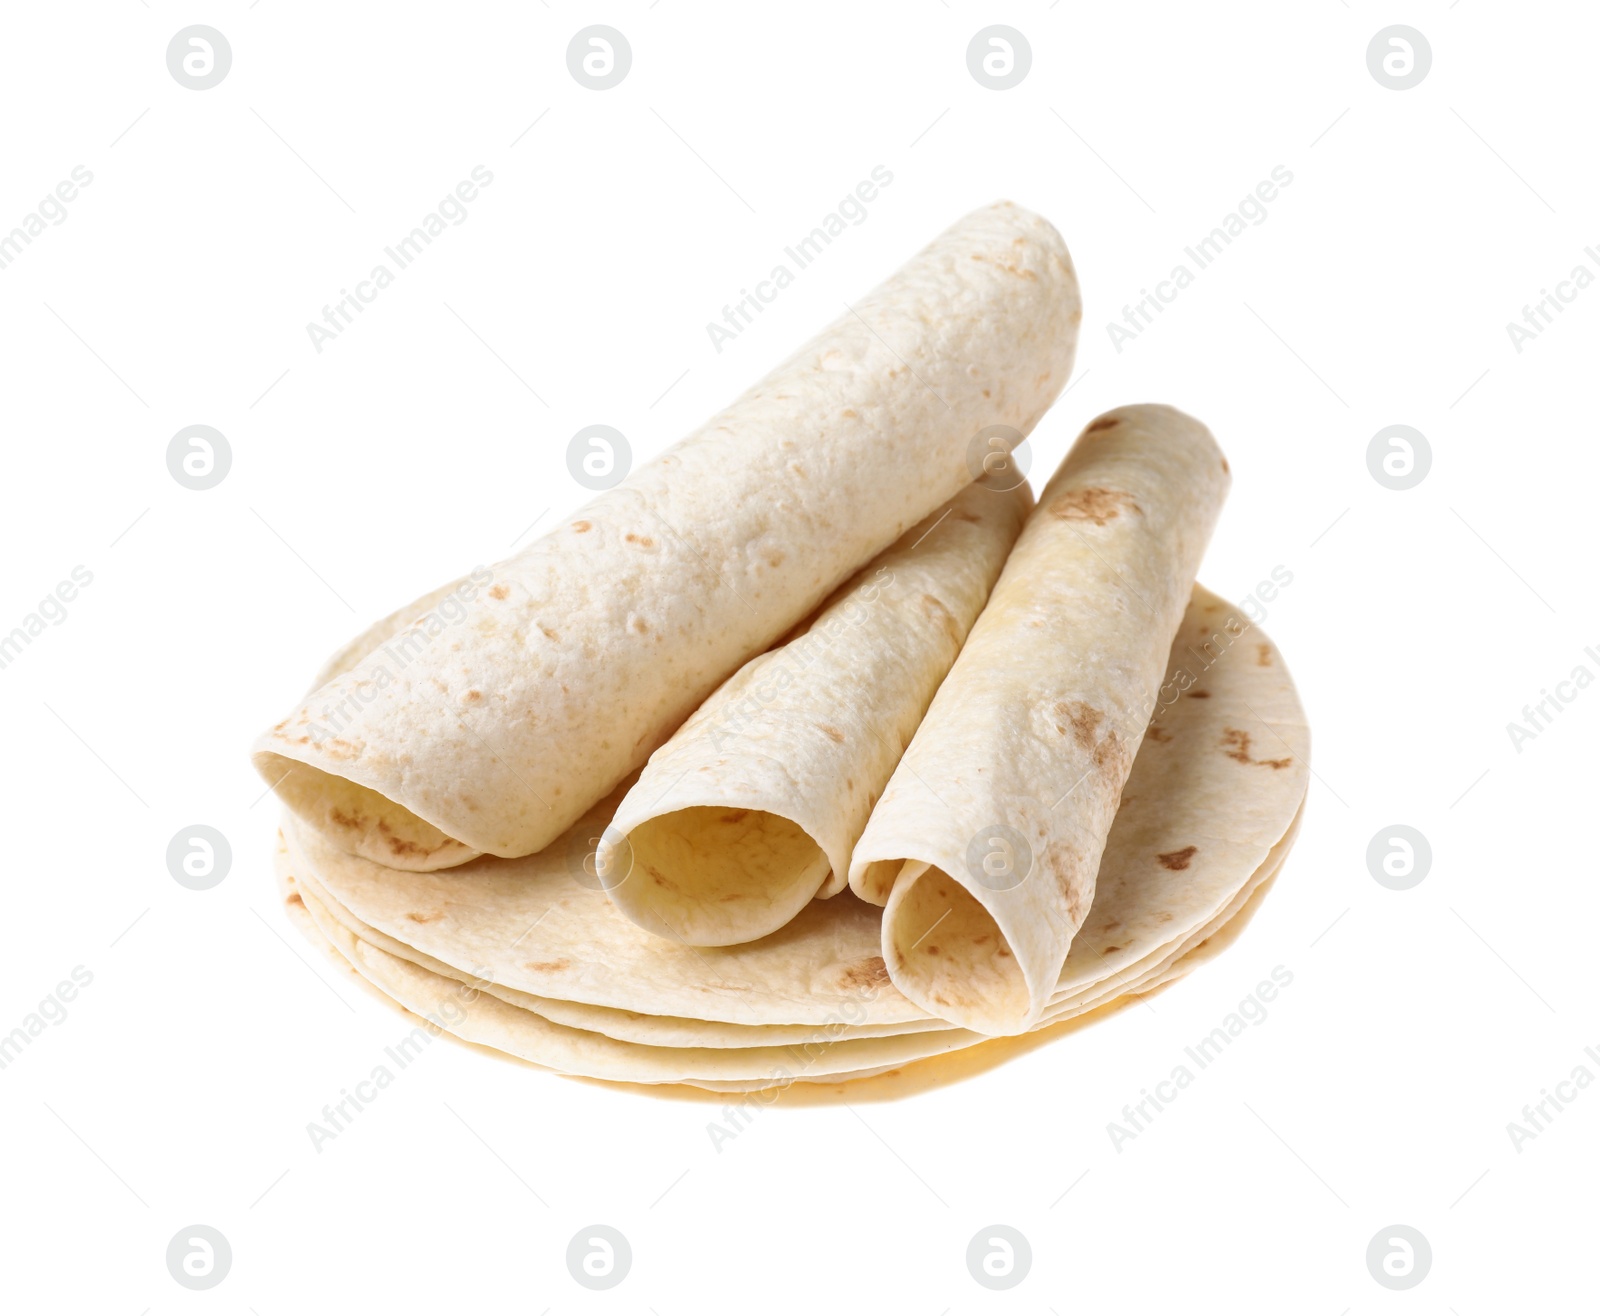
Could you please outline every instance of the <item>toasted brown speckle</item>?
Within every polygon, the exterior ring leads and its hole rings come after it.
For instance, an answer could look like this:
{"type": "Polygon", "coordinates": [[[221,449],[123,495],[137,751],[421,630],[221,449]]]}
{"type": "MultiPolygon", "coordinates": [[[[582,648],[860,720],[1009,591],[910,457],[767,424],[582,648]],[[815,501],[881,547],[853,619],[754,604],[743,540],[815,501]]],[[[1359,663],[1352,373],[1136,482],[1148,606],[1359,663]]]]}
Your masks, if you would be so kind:
{"type": "Polygon", "coordinates": [[[839,974],[841,986],[847,989],[860,990],[874,989],[888,985],[890,977],[883,957],[873,956],[845,965],[839,974]]]}
{"type": "Polygon", "coordinates": [[[1192,844],[1179,850],[1156,855],[1157,860],[1163,867],[1172,871],[1182,871],[1187,869],[1198,848],[1192,844]]]}
{"type": "Polygon", "coordinates": [[[1292,756],[1274,759],[1258,759],[1251,756],[1252,741],[1249,733],[1233,728],[1225,728],[1222,742],[1226,756],[1240,763],[1255,766],[1267,766],[1275,770],[1280,770],[1291,765],[1293,761],[1292,756]]]}
{"type": "Polygon", "coordinates": [[[1122,491],[1097,487],[1070,489],[1050,504],[1049,513],[1057,518],[1069,521],[1091,522],[1098,526],[1104,526],[1121,515],[1124,510],[1142,514],[1142,510],[1130,494],[1122,491]]]}

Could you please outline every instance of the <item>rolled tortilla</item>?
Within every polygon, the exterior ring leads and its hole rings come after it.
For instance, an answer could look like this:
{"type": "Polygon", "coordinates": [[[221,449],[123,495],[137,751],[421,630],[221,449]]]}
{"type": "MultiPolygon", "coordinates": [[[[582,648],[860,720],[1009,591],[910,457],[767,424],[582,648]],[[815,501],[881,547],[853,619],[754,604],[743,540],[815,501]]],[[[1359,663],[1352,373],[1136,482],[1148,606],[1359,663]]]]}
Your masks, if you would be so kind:
{"type": "Polygon", "coordinates": [[[657,752],[624,798],[597,851],[597,872],[619,911],[648,931],[693,945],[728,945],[754,940],[786,925],[813,897],[834,895],[845,886],[852,847],[986,600],[1033,503],[1025,481],[1007,490],[979,481],[920,523],[857,574],[795,638],[749,662],[717,690],[657,752]]]}
{"type": "Polygon", "coordinates": [[[1045,220],[1004,202],[966,216],[722,413],[517,556],[423,602],[352,668],[328,681],[256,743],[255,765],[294,813],[340,848],[395,868],[430,872],[484,853],[515,858],[544,848],[644,760],[727,675],[810,613],[838,583],[976,477],[996,444],[1006,451],[1029,432],[1069,378],[1081,312],[1074,270],[1061,238],[1045,220]]]}
{"type": "Polygon", "coordinates": [[[882,928],[883,956],[894,985],[922,1009],[984,1034],[1012,1034],[1034,1026],[1057,984],[1069,947],[1092,902],[1100,859],[1133,759],[1155,706],[1164,666],[1229,482],[1226,462],[1206,427],[1168,406],[1133,406],[1106,413],[1088,426],[1044,491],[971,635],[876,807],[854,854],[849,882],[860,896],[886,905],[882,928]]]}

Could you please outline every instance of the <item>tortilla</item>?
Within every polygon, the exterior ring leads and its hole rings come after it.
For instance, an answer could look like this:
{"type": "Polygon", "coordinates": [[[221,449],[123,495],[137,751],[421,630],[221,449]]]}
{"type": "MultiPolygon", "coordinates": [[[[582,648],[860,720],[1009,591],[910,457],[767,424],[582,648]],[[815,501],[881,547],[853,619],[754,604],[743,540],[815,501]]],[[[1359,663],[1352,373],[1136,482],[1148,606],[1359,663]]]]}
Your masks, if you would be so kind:
{"type": "Polygon", "coordinates": [[[810,613],[844,579],[980,474],[974,459],[1019,442],[1058,395],[1070,374],[1081,311],[1074,270],[1061,238],[1046,221],[1006,202],[969,214],[719,415],[518,555],[419,602],[379,645],[317,690],[256,743],[254,763],[290,809],[339,848],[398,869],[425,871],[463,863],[482,853],[515,858],[547,847],[662,743],[724,678],[810,613]]]}
{"type": "MultiPolygon", "coordinates": [[[[559,1005],[547,1017],[629,1040],[671,1044],[705,1036],[698,1023],[715,1023],[720,1045],[810,1040],[841,1023],[858,1027],[926,1026],[929,1016],[892,986],[880,955],[882,912],[849,893],[807,905],[790,925],[756,942],[725,948],[694,948],[651,935],[616,913],[592,872],[592,850],[621,794],[597,807],[559,846],[516,860],[481,858],[463,867],[431,873],[405,873],[345,854],[293,819],[285,826],[295,869],[328,897],[329,909],[353,919],[352,931],[424,964],[559,1005]],[[768,1038],[750,1030],[773,1025],[811,1029],[768,1038]]],[[[1309,736],[1291,677],[1281,655],[1242,612],[1198,586],[1168,659],[1170,673],[1127,785],[1101,861],[1098,897],[1060,972],[1052,1000],[1071,1001],[1118,974],[1129,982],[1189,935],[1215,922],[1288,834],[1309,782],[1309,736]]]]}
{"type": "Polygon", "coordinates": [[[857,893],[886,902],[881,947],[891,981],[925,1011],[986,1034],[1022,1033],[1036,1025],[1056,988],[1068,949],[1091,905],[1102,854],[1140,739],[1156,705],[1162,670],[1229,483],[1226,461],[1206,427],[1173,408],[1147,405],[1117,409],[1091,422],[1046,487],[985,609],[880,800],[856,849],[849,878],[857,893]]]}
{"type": "Polygon", "coordinates": [[[794,639],[748,662],[707,700],[652,757],[602,836],[595,864],[615,907],[642,928],[690,945],[717,946],[750,941],[782,928],[812,898],[836,895],[845,885],[852,847],[993,586],[1033,502],[1025,481],[1008,490],[980,482],[969,486],[862,569],[794,639]]]}
{"type": "MultiPolygon", "coordinates": [[[[761,1090],[795,1083],[837,1083],[867,1077],[907,1064],[982,1044],[990,1039],[967,1030],[945,1029],[938,1033],[882,1038],[854,1036],[842,1023],[829,1035],[804,1044],[768,1045],[713,1051],[692,1044],[680,1047],[640,1046],[562,1026],[487,994],[482,980],[452,980],[395,955],[361,938],[333,917],[316,894],[290,874],[286,851],[280,851],[280,874],[291,910],[309,917],[315,929],[307,934],[341,956],[366,982],[431,1028],[565,1074],[651,1084],[682,1082],[719,1091],[761,1090]]],[[[1172,956],[1131,985],[1132,992],[1150,990],[1185,974],[1207,959],[1208,940],[1172,956]]],[[[1121,990],[1114,988],[1053,1012],[1036,1027],[1043,1029],[1093,1012],[1117,998],[1121,990]]],[[[1236,936],[1251,912],[1247,901],[1243,912],[1233,911],[1230,925],[1208,934],[1218,941],[1236,936]]],[[[1288,844],[1264,866],[1265,881],[1272,880],[1288,844]]]]}

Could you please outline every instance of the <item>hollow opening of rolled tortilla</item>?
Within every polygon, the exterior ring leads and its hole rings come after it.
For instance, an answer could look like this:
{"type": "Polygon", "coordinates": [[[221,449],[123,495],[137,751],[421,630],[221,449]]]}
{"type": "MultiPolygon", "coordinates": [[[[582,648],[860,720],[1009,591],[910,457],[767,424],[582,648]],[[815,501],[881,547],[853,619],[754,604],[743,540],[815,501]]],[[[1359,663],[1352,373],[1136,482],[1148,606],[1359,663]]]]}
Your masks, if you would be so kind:
{"type": "Polygon", "coordinates": [[[269,751],[255,755],[255,765],[284,803],[297,816],[337,848],[391,868],[424,872],[465,863],[482,853],[458,841],[380,793],[336,775],[269,751]]]}
{"type": "Polygon", "coordinates": [[[974,1031],[997,1035],[1016,1033],[1025,1025],[1031,1001],[1021,968],[996,920],[964,886],[936,867],[917,861],[906,861],[884,914],[884,956],[892,979],[901,992],[924,1009],[974,1031]]]}
{"type": "Polygon", "coordinates": [[[626,877],[606,879],[613,901],[630,919],[660,936],[665,932],[692,945],[719,946],[751,941],[785,926],[817,893],[832,869],[829,860],[815,840],[793,821],[767,811],[697,805],[653,817],[628,832],[632,866],[626,877]]]}
{"type": "Polygon", "coordinates": [[[898,859],[886,859],[869,862],[861,872],[861,881],[858,893],[861,898],[881,906],[886,904],[897,879],[903,875],[909,881],[926,869],[927,865],[916,861],[905,861],[898,859]]]}

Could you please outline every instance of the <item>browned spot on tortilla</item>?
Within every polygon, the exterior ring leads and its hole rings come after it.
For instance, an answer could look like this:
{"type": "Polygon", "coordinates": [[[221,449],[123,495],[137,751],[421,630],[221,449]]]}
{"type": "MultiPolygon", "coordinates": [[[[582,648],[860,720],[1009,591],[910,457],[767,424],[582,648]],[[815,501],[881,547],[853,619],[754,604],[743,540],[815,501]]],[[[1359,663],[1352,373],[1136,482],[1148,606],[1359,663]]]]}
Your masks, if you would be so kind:
{"type": "Polygon", "coordinates": [[[1102,712],[1081,701],[1057,702],[1051,711],[1058,720],[1055,724],[1057,731],[1064,735],[1070,729],[1079,748],[1092,749],[1095,743],[1095,733],[1104,716],[1102,712]]]}
{"type": "Polygon", "coordinates": [[[1105,947],[1102,953],[1106,954],[1118,952],[1125,947],[1115,945],[1105,947]]]}
{"type": "Polygon", "coordinates": [[[1209,698],[1211,694],[1207,691],[1199,690],[1187,692],[1187,697],[1201,699],[1209,698]]]}
{"type": "Polygon", "coordinates": [[[654,540],[647,536],[642,536],[629,532],[624,537],[626,542],[633,543],[645,548],[649,548],[654,547],[654,540]]]}
{"type": "Polygon", "coordinates": [[[1292,756],[1275,759],[1258,759],[1251,756],[1251,738],[1249,733],[1231,728],[1225,728],[1223,739],[1224,752],[1226,756],[1240,763],[1255,766],[1268,766],[1276,771],[1290,766],[1293,761],[1292,756]]]}
{"type": "Polygon", "coordinates": [[[298,892],[291,892],[286,898],[286,903],[292,905],[297,905],[304,906],[304,901],[298,892]]]}
{"type": "Polygon", "coordinates": [[[732,810],[720,817],[718,821],[724,824],[731,824],[739,822],[748,816],[749,810],[732,810]]]}
{"type": "Polygon", "coordinates": [[[564,958],[552,961],[536,962],[524,962],[523,967],[529,971],[545,973],[555,973],[565,971],[569,966],[569,961],[564,958]]]}
{"type": "Polygon", "coordinates": [[[952,513],[955,519],[972,524],[981,524],[982,517],[963,511],[956,511],[952,513]]]}
{"type": "Polygon", "coordinates": [[[329,820],[337,826],[349,830],[359,830],[363,828],[362,822],[337,808],[331,808],[328,814],[329,820]]]}
{"type": "Polygon", "coordinates": [[[408,912],[405,917],[410,921],[421,924],[431,922],[442,916],[436,914],[426,914],[414,912],[408,912]]]}
{"type": "Polygon", "coordinates": [[[1159,743],[1169,743],[1173,738],[1171,733],[1155,723],[1151,723],[1147,729],[1146,738],[1159,743]]]}
{"type": "Polygon", "coordinates": [[[1089,434],[1106,431],[1122,424],[1121,418],[1116,417],[1102,416],[1087,426],[1085,433],[1089,434]]]}
{"type": "Polygon", "coordinates": [[[942,601],[932,594],[922,593],[919,603],[925,615],[940,626],[953,639],[958,641],[961,637],[959,623],[942,601]]]}
{"type": "Polygon", "coordinates": [[[1170,871],[1182,871],[1187,869],[1198,848],[1192,844],[1179,850],[1156,855],[1159,864],[1170,871]]]}
{"type": "Polygon", "coordinates": [[[1264,667],[1272,666],[1271,651],[1271,645],[1262,643],[1257,645],[1257,665],[1264,667]]]}
{"type": "Polygon", "coordinates": [[[585,533],[592,529],[592,523],[586,520],[581,520],[571,524],[575,533],[585,533]]]}
{"type": "Polygon", "coordinates": [[[857,412],[853,409],[847,408],[840,414],[844,418],[859,418],[857,412]]]}
{"type": "Polygon", "coordinates": [[[547,626],[539,624],[539,629],[544,636],[553,641],[559,642],[560,638],[559,633],[547,626]]]}
{"type": "Polygon", "coordinates": [[[1170,911],[1162,910],[1157,916],[1157,921],[1163,924],[1171,922],[1174,916],[1170,911]]]}
{"type": "Polygon", "coordinates": [[[832,740],[836,743],[844,743],[845,738],[844,733],[832,726],[827,724],[818,724],[820,730],[832,740]]]}
{"type": "Polygon", "coordinates": [[[414,856],[425,857],[433,853],[424,846],[414,842],[390,835],[385,838],[390,854],[396,857],[405,856],[414,856]]]}
{"type": "Polygon", "coordinates": [[[1222,470],[1226,473],[1230,473],[1231,469],[1225,456],[1221,461],[1222,470]]]}
{"type": "Polygon", "coordinates": [[[1102,527],[1128,510],[1142,514],[1142,510],[1130,494],[1123,491],[1098,487],[1087,487],[1068,490],[1050,505],[1050,514],[1062,520],[1091,522],[1102,527]]]}
{"type": "Polygon", "coordinates": [[[642,618],[635,616],[629,619],[629,627],[634,631],[641,634],[648,633],[650,629],[649,624],[642,618]]]}
{"type": "Polygon", "coordinates": [[[939,947],[931,944],[926,947],[925,954],[937,956],[939,953],[939,947]]]}
{"type": "Polygon", "coordinates": [[[464,697],[465,702],[474,703],[481,701],[482,696],[480,691],[474,689],[467,691],[464,697]]]}
{"type": "Polygon", "coordinates": [[[881,956],[872,956],[844,966],[839,975],[840,985],[847,989],[873,989],[888,985],[890,978],[885,962],[881,956]]]}
{"type": "Polygon", "coordinates": [[[274,731],[280,731],[288,725],[290,719],[284,719],[273,728],[274,731]]]}
{"type": "Polygon", "coordinates": [[[503,584],[496,584],[490,588],[488,592],[490,597],[497,600],[502,600],[508,597],[509,591],[507,586],[503,584]]]}

